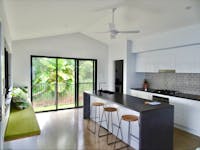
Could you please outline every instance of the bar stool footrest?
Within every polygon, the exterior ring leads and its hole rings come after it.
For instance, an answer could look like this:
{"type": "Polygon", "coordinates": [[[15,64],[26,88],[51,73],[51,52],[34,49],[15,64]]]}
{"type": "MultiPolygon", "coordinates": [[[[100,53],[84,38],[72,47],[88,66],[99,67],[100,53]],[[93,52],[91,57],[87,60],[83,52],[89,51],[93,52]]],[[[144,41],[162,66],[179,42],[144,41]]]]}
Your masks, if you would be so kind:
{"type": "Polygon", "coordinates": [[[126,148],[130,147],[128,146],[130,145],[127,145],[123,146],[119,148],[115,149],[116,150],[120,150],[126,148]]]}
{"type": "Polygon", "coordinates": [[[104,134],[98,136],[100,137],[107,136],[113,134],[111,133],[108,133],[104,134]]]}
{"type": "Polygon", "coordinates": [[[130,136],[135,139],[138,140],[139,140],[139,137],[136,136],[130,133],[130,136]]]}
{"type": "Polygon", "coordinates": [[[87,128],[88,130],[94,134],[97,132],[95,131],[94,131],[89,128],[87,128]]]}

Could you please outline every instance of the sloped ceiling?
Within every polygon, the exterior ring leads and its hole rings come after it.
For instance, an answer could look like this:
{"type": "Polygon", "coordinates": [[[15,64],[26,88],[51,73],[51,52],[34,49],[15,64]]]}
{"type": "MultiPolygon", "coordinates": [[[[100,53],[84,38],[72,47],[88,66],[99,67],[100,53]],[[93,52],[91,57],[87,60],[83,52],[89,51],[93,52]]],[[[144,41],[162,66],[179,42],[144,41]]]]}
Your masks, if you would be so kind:
{"type": "Polygon", "coordinates": [[[11,34],[13,40],[27,39],[41,37],[77,32],[81,32],[105,43],[109,43],[110,39],[110,35],[106,33],[95,33],[109,30],[108,29],[108,24],[111,20],[111,8],[118,7],[115,20],[117,28],[124,30],[139,29],[141,33],[134,35],[119,35],[118,38],[138,37],[174,29],[195,24],[200,24],[200,0],[126,0],[6,0],[6,10],[8,22],[11,34]]]}

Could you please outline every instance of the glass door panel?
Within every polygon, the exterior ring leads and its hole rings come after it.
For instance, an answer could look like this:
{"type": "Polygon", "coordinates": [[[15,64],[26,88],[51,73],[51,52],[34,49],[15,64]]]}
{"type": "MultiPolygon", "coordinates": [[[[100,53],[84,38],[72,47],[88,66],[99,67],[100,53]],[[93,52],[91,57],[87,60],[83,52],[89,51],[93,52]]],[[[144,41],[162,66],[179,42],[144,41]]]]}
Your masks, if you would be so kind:
{"type": "Polygon", "coordinates": [[[57,72],[58,90],[58,109],[62,109],[71,108],[75,107],[75,60],[73,59],[57,59],[57,72]]]}
{"type": "Polygon", "coordinates": [[[48,57],[36,56],[32,56],[31,59],[32,64],[31,71],[32,72],[31,77],[31,98],[33,105],[34,111],[37,112],[71,108],[83,106],[83,91],[94,91],[96,86],[96,60],[70,59],[72,58],[58,58],[48,57]]]}
{"type": "Polygon", "coordinates": [[[54,58],[36,57],[32,57],[32,99],[33,107],[35,112],[45,111],[54,110],[56,109],[56,59],[54,58]]]}
{"type": "Polygon", "coordinates": [[[79,60],[78,63],[78,107],[83,106],[83,92],[86,91],[93,91],[94,89],[94,75],[95,69],[94,71],[95,61],[91,60],[79,60]]]}

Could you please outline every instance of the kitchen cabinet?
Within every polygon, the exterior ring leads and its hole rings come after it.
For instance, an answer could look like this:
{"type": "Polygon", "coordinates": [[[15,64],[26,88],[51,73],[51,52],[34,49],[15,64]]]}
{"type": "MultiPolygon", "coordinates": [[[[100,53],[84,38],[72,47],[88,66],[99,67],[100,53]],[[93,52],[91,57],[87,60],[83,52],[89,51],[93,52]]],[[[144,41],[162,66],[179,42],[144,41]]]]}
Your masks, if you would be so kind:
{"type": "Polygon", "coordinates": [[[159,72],[159,70],[170,70],[175,69],[175,55],[173,51],[157,51],[153,52],[143,53],[137,54],[136,63],[136,72],[159,72]]]}
{"type": "Polygon", "coordinates": [[[199,58],[200,54],[200,46],[193,46],[192,49],[188,50],[188,47],[182,48],[182,50],[180,53],[177,49],[176,52],[176,72],[179,73],[200,73],[200,56],[199,58]]]}
{"type": "Polygon", "coordinates": [[[152,97],[153,93],[143,91],[135,90],[131,89],[130,91],[130,95],[144,99],[151,100],[152,100],[152,97]]]}
{"type": "Polygon", "coordinates": [[[159,94],[147,92],[136,90],[131,89],[130,91],[130,95],[145,99],[152,100],[152,95],[164,97],[169,99],[170,104],[174,105],[174,123],[175,127],[179,128],[186,131],[196,135],[199,136],[200,136],[200,114],[200,101],[183,98],[178,97],[170,96],[159,94]]]}
{"type": "Polygon", "coordinates": [[[162,50],[150,52],[138,53],[136,59],[136,72],[157,72],[160,70],[176,70],[176,73],[200,73],[200,50],[200,45],[192,45],[194,46],[189,46],[185,47],[177,48],[166,50],[162,50]]]}
{"type": "Polygon", "coordinates": [[[198,136],[200,136],[200,117],[200,110],[199,112],[200,107],[200,103],[199,101],[191,100],[183,98],[174,97],[170,96],[170,104],[173,104],[174,106],[174,111],[175,109],[174,116],[174,122],[176,127],[189,132],[198,136]]]}
{"type": "Polygon", "coordinates": [[[155,72],[159,70],[156,70],[156,65],[157,65],[154,53],[140,53],[142,54],[138,54],[136,58],[136,72],[155,72]]]}
{"type": "Polygon", "coordinates": [[[140,53],[142,54],[137,54],[136,57],[136,72],[147,72],[146,63],[147,65],[146,54],[144,53],[140,53]]]}

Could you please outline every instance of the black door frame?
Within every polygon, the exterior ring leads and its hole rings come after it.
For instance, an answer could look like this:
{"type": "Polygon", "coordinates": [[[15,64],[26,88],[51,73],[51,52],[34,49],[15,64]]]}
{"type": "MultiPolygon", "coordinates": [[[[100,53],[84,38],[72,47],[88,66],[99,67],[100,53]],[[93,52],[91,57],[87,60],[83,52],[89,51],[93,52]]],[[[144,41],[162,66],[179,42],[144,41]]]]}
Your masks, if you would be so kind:
{"type": "MultiPolygon", "coordinates": [[[[84,106],[79,106],[79,99],[78,101],[79,95],[79,83],[78,79],[79,75],[79,60],[92,61],[93,61],[93,89],[96,93],[97,89],[97,59],[81,58],[65,57],[48,56],[32,55],[30,57],[30,69],[31,81],[30,79],[31,85],[30,83],[31,87],[31,102],[33,102],[32,91],[32,72],[33,74],[32,69],[32,60],[35,56],[35,58],[39,57],[44,58],[52,58],[56,59],[56,65],[57,67],[57,63],[58,59],[74,59],[75,63],[75,82],[74,80],[75,88],[75,97],[74,101],[75,103],[75,107],[69,108],[58,109],[58,94],[57,90],[58,86],[57,76],[56,77],[56,108],[55,110],[51,110],[36,112],[37,113],[53,111],[63,110],[68,109],[80,108],[84,106]]],[[[58,69],[56,66],[56,75],[57,75],[58,69]]]]}

